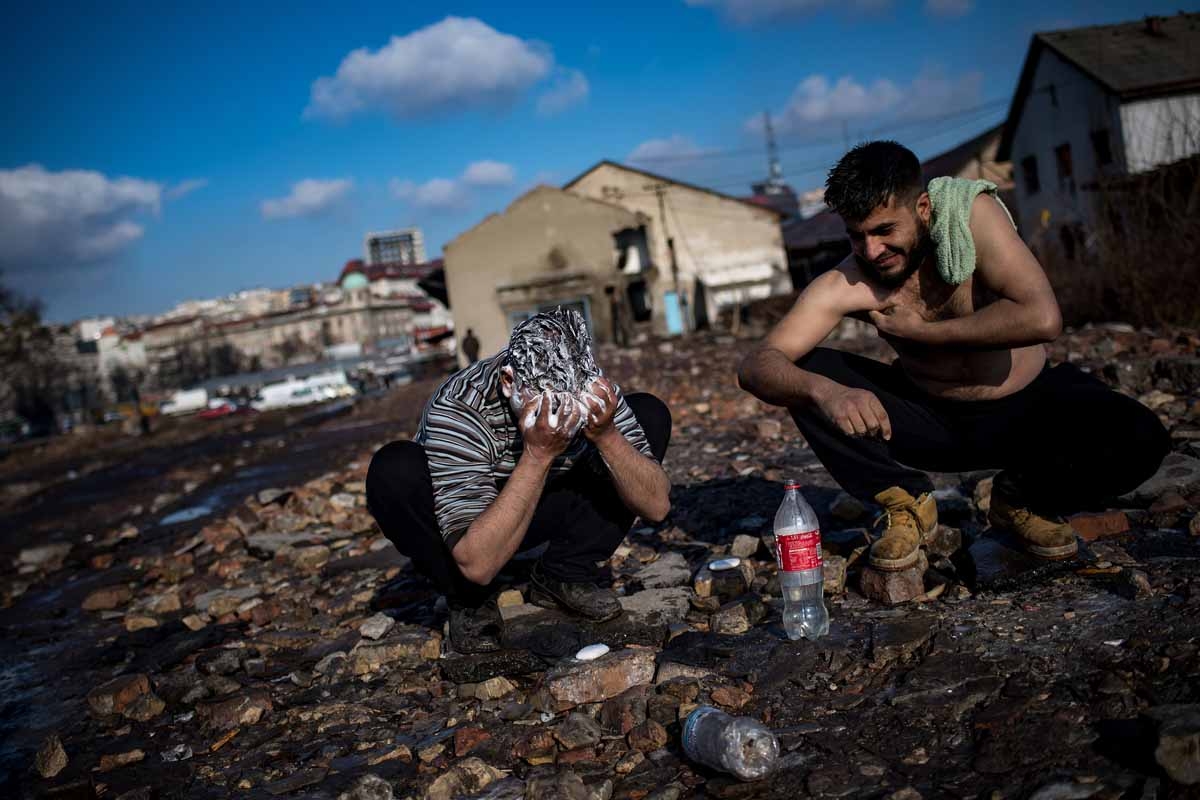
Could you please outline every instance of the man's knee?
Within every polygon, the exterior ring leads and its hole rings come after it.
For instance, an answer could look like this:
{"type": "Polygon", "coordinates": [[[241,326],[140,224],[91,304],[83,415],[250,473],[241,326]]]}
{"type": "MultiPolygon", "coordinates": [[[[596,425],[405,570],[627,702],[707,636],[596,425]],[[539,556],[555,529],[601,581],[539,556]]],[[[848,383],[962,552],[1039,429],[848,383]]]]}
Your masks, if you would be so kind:
{"type": "Polygon", "coordinates": [[[807,371],[834,379],[845,374],[848,370],[847,359],[847,354],[843,352],[824,347],[816,347],[796,362],[797,366],[807,371]]]}
{"type": "Polygon", "coordinates": [[[668,445],[672,428],[672,417],[668,407],[660,398],[648,393],[634,393],[625,396],[626,402],[645,433],[649,445],[657,460],[662,461],[668,445]]]}
{"type": "Polygon", "coordinates": [[[1170,435],[1155,413],[1141,404],[1131,400],[1127,424],[1119,426],[1126,434],[1129,469],[1129,485],[1125,491],[1131,491],[1151,476],[1158,470],[1171,448],[1170,435]]]}
{"type": "Polygon", "coordinates": [[[414,441],[394,441],[384,446],[372,456],[365,482],[368,505],[374,514],[386,498],[405,497],[429,481],[428,465],[424,448],[414,441]]]}

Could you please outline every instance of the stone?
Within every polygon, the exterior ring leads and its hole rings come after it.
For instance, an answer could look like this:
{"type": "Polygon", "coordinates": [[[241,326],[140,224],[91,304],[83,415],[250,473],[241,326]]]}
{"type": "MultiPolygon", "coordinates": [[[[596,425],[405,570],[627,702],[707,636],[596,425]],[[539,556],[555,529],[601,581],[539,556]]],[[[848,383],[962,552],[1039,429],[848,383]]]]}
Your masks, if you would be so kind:
{"type": "Polygon", "coordinates": [[[491,734],[481,728],[475,727],[459,727],[454,734],[454,751],[456,757],[461,758],[467,754],[482,742],[491,738],[491,734]]]}
{"type": "Polygon", "coordinates": [[[374,774],[369,773],[359,778],[351,788],[337,796],[337,800],[394,800],[394,791],[391,785],[381,777],[374,774]]]}
{"type": "Polygon", "coordinates": [[[351,650],[348,663],[351,674],[357,676],[371,675],[384,667],[411,668],[418,666],[426,660],[436,660],[440,655],[441,638],[439,634],[414,631],[407,631],[398,635],[393,635],[384,642],[366,644],[365,640],[351,650]]]}
{"type": "Polygon", "coordinates": [[[131,674],[118,677],[92,690],[86,698],[93,716],[102,717],[123,713],[138,697],[152,692],[148,676],[144,674],[131,674]]]}
{"type": "Polygon", "coordinates": [[[600,709],[600,723],[607,732],[624,736],[647,718],[650,687],[640,685],[631,688],[617,696],[606,701],[600,709]]]}
{"type": "Polygon", "coordinates": [[[862,502],[845,492],[840,492],[830,506],[830,514],[843,522],[854,522],[860,519],[866,514],[867,508],[862,502]]]}
{"type": "Polygon", "coordinates": [[[735,599],[746,593],[749,589],[753,579],[753,569],[743,562],[751,574],[747,576],[747,570],[743,570],[740,564],[738,568],[714,571],[705,566],[698,570],[693,581],[693,587],[696,594],[701,597],[715,596],[724,601],[735,599]]]}
{"type": "Polygon", "coordinates": [[[743,707],[750,699],[750,695],[746,692],[736,687],[728,686],[723,686],[715,689],[710,693],[710,697],[713,703],[722,707],[735,710],[743,707]]]}
{"type": "Polygon", "coordinates": [[[68,764],[68,757],[57,734],[51,734],[42,743],[35,757],[35,768],[40,776],[47,779],[57,776],[68,764]]]}
{"type": "Polygon", "coordinates": [[[274,796],[279,796],[291,794],[307,787],[316,785],[322,782],[328,774],[329,770],[323,766],[296,771],[279,780],[266,784],[263,788],[266,792],[274,796]]]}
{"type": "Polygon", "coordinates": [[[557,750],[555,740],[550,731],[543,729],[536,729],[521,737],[513,746],[512,755],[532,765],[553,763],[557,750]]]}
{"type": "Polygon", "coordinates": [[[601,702],[622,693],[633,686],[651,683],[655,673],[655,651],[643,648],[629,648],[622,650],[616,650],[598,659],[588,662],[568,662],[552,669],[545,675],[545,686],[561,711],[587,703],[601,702]]]}
{"type": "Polygon", "coordinates": [[[873,623],[871,634],[871,658],[877,663],[885,663],[910,656],[927,643],[931,639],[936,621],[934,617],[924,614],[904,618],[873,623]]]}
{"type": "Polygon", "coordinates": [[[382,613],[377,613],[364,622],[359,628],[360,634],[367,639],[376,640],[380,639],[385,636],[394,628],[396,623],[394,619],[387,615],[382,613]]]}
{"type": "Polygon", "coordinates": [[[516,690],[516,686],[511,681],[504,677],[500,676],[496,676],[488,679],[478,684],[473,695],[478,699],[483,700],[495,700],[510,694],[516,690]]]}
{"type": "Polygon", "coordinates": [[[502,591],[497,597],[496,602],[497,608],[506,608],[520,606],[524,604],[524,597],[520,591],[512,589],[502,591]]]}
{"type": "Polygon", "coordinates": [[[1174,451],[1167,455],[1155,474],[1123,499],[1127,498],[1137,506],[1144,506],[1149,504],[1167,491],[1174,490],[1185,495],[1200,487],[1200,460],[1174,451]]]}
{"type": "Polygon", "coordinates": [[[924,553],[920,551],[918,562],[909,568],[898,571],[881,571],[865,565],[860,578],[860,588],[866,597],[876,602],[892,605],[908,602],[924,594],[924,575],[928,567],[928,563],[924,553]]]}
{"type": "Polygon", "coordinates": [[[100,611],[113,610],[129,603],[132,598],[132,593],[128,587],[121,585],[99,588],[87,595],[82,604],[82,609],[86,611],[100,611]]]}
{"type": "Polygon", "coordinates": [[[1155,750],[1155,759],[1173,781],[1186,785],[1200,784],[1200,704],[1169,704],[1148,709],[1143,715],[1155,725],[1157,732],[1157,742],[1155,750]]]}
{"type": "Polygon", "coordinates": [[[141,762],[145,757],[144,751],[140,749],[136,749],[117,754],[106,754],[101,756],[97,767],[99,772],[107,772],[135,763],[141,762]]]}
{"type": "Polygon", "coordinates": [[[206,721],[209,728],[215,731],[223,731],[256,724],[274,708],[269,693],[260,689],[253,689],[248,692],[210,703],[197,706],[197,714],[206,721]]]}
{"type": "Polygon", "coordinates": [[[330,505],[341,510],[349,510],[354,508],[357,504],[357,499],[355,495],[344,492],[331,495],[329,501],[330,505]]]}
{"type": "Polygon", "coordinates": [[[125,629],[129,632],[135,632],[146,629],[158,627],[160,623],[157,618],[149,615],[131,613],[126,615],[123,621],[125,629]]]}
{"type": "Polygon", "coordinates": [[[672,550],[662,553],[658,559],[651,563],[644,566],[636,573],[636,577],[645,589],[668,588],[687,585],[691,572],[684,556],[680,553],[672,550]]]}
{"type": "Polygon", "coordinates": [[[614,767],[614,772],[619,775],[627,775],[646,760],[644,754],[639,750],[633,750],[628,752],[619,759],[614,767]]]}
{"type": "Polygon", "coordinates": [[[22,549],[18,554],[18,563],[23,566],[49,571],[60,568],[73,547],[70,543],[54,543],[22,549]]]}
{"type": "Polygon", "coordinates": [[[138,697],[121,712],[125,718],[140,722],[147,722],[162,713],[166,707],[164,701],[152,692],[138,697]]]}
{"type": "Polygon", "coordinates": [[[627,739],[631,747],[646,753],[658,750],[666,746],[668,738],[665,728],[659,723],[652,719],[648,719],[629,731],[627,739]]]}
{"type": "Polygon", "coordinates": [[[925,549],[930,553],[948,558],[952,556],[962,548],[962,534],[959,529],[945,525],[940,524],[924,538],[925,549]]]}
{"type": "Polygon", "coordinates": [[[844,593],[848,567],[847,559],[841,556],[823,552],[822,559],[823,583],[823,593],[828,596],[836,596],[844,593]]]}
{"type": "Polygon", "coordinates": [[[256,498],[260,506],[266,506],[275,503],[282,505],[293,493],[289,490],[283,490],[276,488],[268,488],[258,492],[256,498]]]}
{"type": "Polygon", "coordinates": [[[1129,531],[1130,527],[1129,519],[1125,513],[1119,510],[1111,510],[1103,512],[1075,514],[1069,518],[1069,522],[1078,535],[1084,540],[1089,542],[1121,535],[1129,531]]]}
{"type": "Polygon", "coordinates": [[[595,746],[600,742],[602,734],[601,726],[596,720],[589,716],[576,712],[569,714],[565,720],[554,729],[553,735],[564,750],[595,746]]]}
{"type": "Polygon", "coordinates": [[[771,418],[757,420],[754,425],[756,434],[760,439],[769,440],[773,440],[777,439],[782,435],[783,425],[780,420],[771,418]]]}
{"type": "Polygon", "coordinates": [[[647,589],[628,596],[618,598],[628,620],[634,624],[644,627],[668,625],[683,620],[688,611],[691,592],[686,586],[678,586],[670,588],[647,589]]]}
{"type": "Polygon", "coordinates": [[[293,567],[304,572],[315,572],[325,565],[330,560],[331,554],[330,547],[323,545],[314,545],[296,548],[290,553],[289,559],[293,567]]]}
{"type": "Polygon", "coordinates": [[[728,634],[737,634],[746,633],[766,616],[766,609],[761,599],[757,595],[747,594],[724,605],[710,617],[710,629],[713,633],[728,634]]]}
{"type": "Polygon", "coordinates": [[[973,493],[973,497],[976,507],[980,513],[986,516],[990,510],[990,505],[991,497],[994,481],[994,477],[988,477],[981,480],[977,483],[973,493]]]}
{"type": "Polygon", "coordinates": [[[730,550],[730,555],[740,558],[750,558],[756,554],[761,544],[761,539],[757,536],[745,534],[738,534],[731,545],[730,550]]]}
{"type": "Polygon", "coordinates": [[[1154,590],[1145,572],[1134,569],[1125,569],[1118,575],[1117,592],[1130,600],[1144,600],[1154,596],[1154,590]]]}
{"type": "Polygon", "coordinates": [[[244,601],[259,596],[261,590],[256,587],[242,587],[235,589],[215,589],[195,596],[192,601],[193,608],[197,611],[203,613],[211,613],[215,616],[220,616],[234,610],[244,601]]]}

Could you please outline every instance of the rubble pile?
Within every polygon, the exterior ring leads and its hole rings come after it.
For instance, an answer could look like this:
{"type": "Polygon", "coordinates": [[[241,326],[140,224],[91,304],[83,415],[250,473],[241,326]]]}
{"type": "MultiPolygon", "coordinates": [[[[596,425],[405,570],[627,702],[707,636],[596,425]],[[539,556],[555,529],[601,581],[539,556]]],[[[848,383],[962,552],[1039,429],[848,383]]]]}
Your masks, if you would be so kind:
{"type": "MultiPolygon", "coordinates": [[[[1076,559],[1048,564],[1031,560],[985,528],[991,473],[937,475],[941,527],[922,553],[925,568],[878,587],[862,578],[875,509],[841,493],[809,452],[784,411],[764,406],[737,389],[733,370],[751,340],[717,336],[598,351],[598,361],[625,391],[652,391],[671,405],[675,427],[666,465],[674,481],[672,518],[659,526],[636,526],[609,562],[625,615],[594,625],[525,602],[532,557],[518,558],[501,577],[505,650],[481,655],[457,655],[446,638],[446,607],[376,528],[365,506],[364,480],[373,441],[348,464],[299,485],[259,490],[222,513],[162,535],[100,520],[91,543],[30,545],[5,566],[5,637],[44,667],[23,713],[38,745],[21,752],[8,783],[29,796],[89,797],[562,798],[797,797],[1170,797],[1200,783],[1200,382],[1200,339],[1188,332],[1160,336],[1109,326],[1069,333],[1053,349],[1155,408],[1171,430],[1176,450],[1158,474],[1111,512],[1078,520],[1085,543],[1076,559]],[[780,594],[769,530],[785,479],[798,479],[821,519],[831,633],[817,642],[788,641],[779,626],[780,594]],[[681,720],[703,703],[762,721],[780,738],[780,762],[771,780],[746,784],[688,761],[680,747],[681,720]],[[609,648],[595,659],[576,658],[593,643],[609,648]],[[731,569],[708,569],[722,557],[739,560],[731,569]],[[46,621],[21,627],[17,617],[46,621]]],[[[881,357],[887,349],[877,338],[839,343],[881,357]]]]}

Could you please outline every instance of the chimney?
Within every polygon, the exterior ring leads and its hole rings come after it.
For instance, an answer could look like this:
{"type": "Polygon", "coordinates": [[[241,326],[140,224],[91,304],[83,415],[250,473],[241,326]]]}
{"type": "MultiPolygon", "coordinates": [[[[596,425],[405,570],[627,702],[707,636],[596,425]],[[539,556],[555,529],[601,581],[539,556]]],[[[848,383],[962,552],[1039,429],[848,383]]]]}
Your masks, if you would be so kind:
{"type": "Polygon", "coordinates": [[[1155,36],[1163,36],[1162,17],[1156,16],[1145,16],[1145,31],[1148,35],[1155,36]]]}

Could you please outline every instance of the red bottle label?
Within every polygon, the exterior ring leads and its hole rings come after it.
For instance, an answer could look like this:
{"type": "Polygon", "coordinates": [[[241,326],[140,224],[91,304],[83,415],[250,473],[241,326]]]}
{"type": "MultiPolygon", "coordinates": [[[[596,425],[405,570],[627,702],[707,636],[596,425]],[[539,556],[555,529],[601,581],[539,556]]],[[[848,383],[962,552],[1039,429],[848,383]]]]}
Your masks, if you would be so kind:
{"type": "Polygon", "coordinates": [[[815,530],[783,533],[776,536],[780,568],[784,571],[794,572],[820,568],[822,564],[819,530],[815,530]]]}

